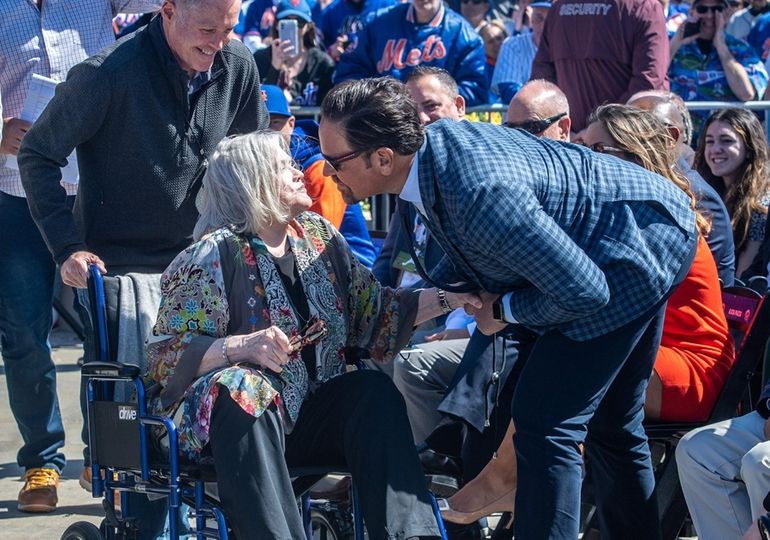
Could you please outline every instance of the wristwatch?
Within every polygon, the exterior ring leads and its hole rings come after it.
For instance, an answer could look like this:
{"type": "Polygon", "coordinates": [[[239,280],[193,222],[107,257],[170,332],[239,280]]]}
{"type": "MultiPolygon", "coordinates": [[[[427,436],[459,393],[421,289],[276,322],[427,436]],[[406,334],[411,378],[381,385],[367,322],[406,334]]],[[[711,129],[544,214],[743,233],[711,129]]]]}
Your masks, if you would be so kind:
{"type": "Polygon", "coordinates": [[[493,302],[492,307],[492,318],[500,322],[506,322],[504,316],[504,308],[502,302],[502,296],[493,302]]]}

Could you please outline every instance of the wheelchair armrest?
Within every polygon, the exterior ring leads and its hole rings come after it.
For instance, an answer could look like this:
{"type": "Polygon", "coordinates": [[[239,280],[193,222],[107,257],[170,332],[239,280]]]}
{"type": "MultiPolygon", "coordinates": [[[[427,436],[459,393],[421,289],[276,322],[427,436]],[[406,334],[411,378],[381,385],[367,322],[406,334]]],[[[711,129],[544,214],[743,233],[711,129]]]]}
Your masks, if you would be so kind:
{"type": "Polygon", "coordinates": [[[100,380],[132,380],[140,375],[140,368],[135,365],[116,363],[118,362],[106,362],[96,361],[86,363],[82,366],[81,375],[84,378],[92,378],[100,380]]]}

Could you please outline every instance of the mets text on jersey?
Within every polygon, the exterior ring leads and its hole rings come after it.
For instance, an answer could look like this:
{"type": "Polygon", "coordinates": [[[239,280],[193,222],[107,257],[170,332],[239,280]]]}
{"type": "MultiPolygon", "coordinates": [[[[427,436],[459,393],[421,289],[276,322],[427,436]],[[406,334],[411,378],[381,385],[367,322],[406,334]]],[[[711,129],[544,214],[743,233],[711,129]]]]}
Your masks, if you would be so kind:
{"type": "Polygon", "coordinates": [[[386,42],[381,60],[377,64],[377,69],[378,73],[385,73],[393,68],[400,69],[409,66],[413,67],[425,62],[429,62],[436,59],[443,59],[446,55],[446,49],[440,36],[430,35],[422,45],[422,49],[418,48],[414,48],[405,53],[407,39],[403,38],[396,40],[391,38],[386,42]]]}

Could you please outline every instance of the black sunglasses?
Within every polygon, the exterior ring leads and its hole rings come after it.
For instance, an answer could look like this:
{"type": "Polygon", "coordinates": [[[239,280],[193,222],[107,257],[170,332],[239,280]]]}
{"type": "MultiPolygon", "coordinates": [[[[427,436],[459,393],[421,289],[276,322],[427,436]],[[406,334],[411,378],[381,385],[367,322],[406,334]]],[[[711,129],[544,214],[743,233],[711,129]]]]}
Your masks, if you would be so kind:
{"type": "Polygon", "coordinates": [[[566,111],[553,116],[539,120],[531,120],[518,123],[506,122],[504,125],[509,128],[521,129],[530,133],[536,135],[541,133],[557,121],[567,115],[566,111]]]}
{"type": "Polygon", "coordinates": [[[472,3],[478,5],[484,3],[485,3],[489,0],[461,0],[461,3],[465,4],[470,3],[472,3]]]}
{"type": "Polygon", "coordinates": [[[354,159],[364,152],[363,150],[359,150],[340,156],[335,157],[324,155],[326,154],[321,153],[321,155],[335,171],[339,171],[339,166],[343,163],[350,160],[354,159]]]}
{"type": "Polygon", "coordinates": [[[301,329],[297,335],[290,339],[289,343],[292,352],[296,352],[308,346],[316,343],[328,334],[328,329],[324,320],[320,319],[317,315],[313,315],[308,321],[305,326],[301,329]]]}
{"type": "Polygon", "coordinates": [[[710,11],[713,13],[720,13],[724,11],[725,7],[724,5],[717,5],[707,6],[699,5],[695,7],[695,11],[700,14],[705,14],[710,11]]]}

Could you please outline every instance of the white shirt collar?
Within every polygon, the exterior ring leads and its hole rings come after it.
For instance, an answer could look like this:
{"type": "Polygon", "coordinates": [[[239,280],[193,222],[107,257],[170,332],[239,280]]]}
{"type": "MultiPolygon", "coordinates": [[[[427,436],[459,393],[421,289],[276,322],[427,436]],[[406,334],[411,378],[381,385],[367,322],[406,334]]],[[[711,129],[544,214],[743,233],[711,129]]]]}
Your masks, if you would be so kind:
{"type": "Polygon", "coordinates": [[[407,179],[398,197],[407,202],[414,204],[422,215],[425,215],[425,210],[420,193],[419,184],[419,169],[418,165],[419,159],[419,152],[414,154],[414,157],[407,179]]]}

